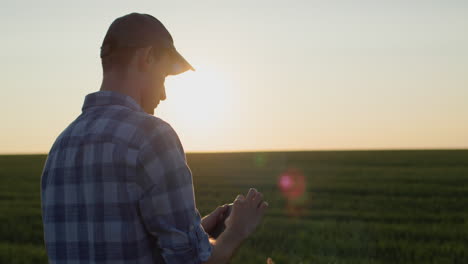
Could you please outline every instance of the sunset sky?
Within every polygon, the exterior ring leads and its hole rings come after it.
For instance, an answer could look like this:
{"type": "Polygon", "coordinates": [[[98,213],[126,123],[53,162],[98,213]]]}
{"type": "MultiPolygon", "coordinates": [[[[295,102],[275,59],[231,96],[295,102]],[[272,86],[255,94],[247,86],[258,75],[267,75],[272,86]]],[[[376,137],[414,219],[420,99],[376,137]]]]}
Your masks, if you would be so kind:
{"type": "Polygon", "coordinates": [[[108,27],[115,18],[133,12],[149,13],[159,19],[174,37],[176,49],[198,70],[167,78],[166,82],[167,100],[160,103],[154,114],[174,126],[186,151],[297,150],[358,149],[468,148],[468,1],[233,1],[4,1],[0,10],[0,61],[2,103],[0,107],[0,153],[47,153],[59,133],[80,114],[85,95],[99,90],[102,78],[99,49],[108,27]]]}

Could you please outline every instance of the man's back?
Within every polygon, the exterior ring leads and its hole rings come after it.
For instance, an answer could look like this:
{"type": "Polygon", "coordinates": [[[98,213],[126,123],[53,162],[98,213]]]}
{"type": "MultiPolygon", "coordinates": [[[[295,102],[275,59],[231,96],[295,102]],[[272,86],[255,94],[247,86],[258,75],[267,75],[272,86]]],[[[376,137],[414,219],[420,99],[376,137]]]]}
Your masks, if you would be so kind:
{"type": "Polygon", "coordinates": [[[200,216],[195,206],[191,173],[186,163],[183,149],[177,136],[171,127],[160,119],[145,113],[138,104],[127,96],[116,92],[100,91],[87,96],[83,108],[83,113],[60,134],[49,153],[42,175],[42,207],[46,247],[51,263],[83,262],[92,263],[163,263],[162,254],[166,261],[173,259],[178,261],[182,258],[192,259],[196,263],[208,257],[211,250],[207,235],[200,226],[200,216]],[[176,256],[171,255],[173,248],[179,246],[191,249],[195,245],[195,250],[176,256]]]}
{"type": "Polygon", "coordinates": [[[125,263],[218,264],[228,262],[239,245],[255,230],[263,216],[267,203],[263,201],[263,195],[251,187],[246,197],[238,195],[232,206],[232,211],[226,216],[227,205],[218,207],[202,219],[195,205],[194,189],[191,172],[187,164],[184,150],[177,135],[170,125],[153,115],[158,104],[166,99],[165,78],[170,75],[176,75],[194,69],[176,49],[171,35],[160,21],[148,14],[132,13],[115,19],[109,27],[100,48],[103,77],[99,92],[91,93],[86,96],[81,115],[62,132],[51,148],[41,178],[41,201],[45,244],[50,263],[125,263]],[[215,239],[209,239],[207,232],[211,233],[221,224],[227,228],[215,239]]]}

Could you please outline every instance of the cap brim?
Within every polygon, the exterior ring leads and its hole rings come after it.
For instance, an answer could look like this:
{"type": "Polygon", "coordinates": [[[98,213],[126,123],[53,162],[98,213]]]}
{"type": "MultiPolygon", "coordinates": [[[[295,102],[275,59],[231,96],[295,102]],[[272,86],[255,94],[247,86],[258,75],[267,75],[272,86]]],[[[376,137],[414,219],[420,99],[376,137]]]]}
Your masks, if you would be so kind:
{"type": "Polygon", "coordinates": [[[175,49],[172,50],[173,54],[173,63],[169,73],[169,75],[176,75],[180,74],[189,70],[195,71],[195,70],[191,64],[175,49]]]}

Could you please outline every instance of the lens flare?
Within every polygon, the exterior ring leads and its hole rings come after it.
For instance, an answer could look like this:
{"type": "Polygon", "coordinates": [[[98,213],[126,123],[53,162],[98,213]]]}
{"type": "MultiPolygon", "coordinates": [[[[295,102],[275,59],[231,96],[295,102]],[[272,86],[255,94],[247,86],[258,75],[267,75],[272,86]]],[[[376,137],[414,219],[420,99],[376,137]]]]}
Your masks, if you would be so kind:
{"type": "Polygon", "coordinates": [[[296,200],[300,198],[305,194],[306,186],[305,178],[303,174],[299,170],[294,168],[291,168],[279,176],[278,182],[278,186],[281,192],[285,198],[291,201],[296,200]]]}
{"type": "Polygon", "coordinates": [[[293,184],[293,179],[292,181],[291,176],[287,175],[283,175],[280,179],[280,185],[284,191],[285,190],[286,190],[291,188],[293,184]]]}
{"type": "Polygon", "coordinates": [[[286,204],[285,209],[287,215],[293,217],[300,217],[307,212],[308,197],[306,191],[306,179],[302,172],[295,168],[290,168],[280,175],[278,179],[277,185],[283,196],[286,200],[286,204]]]}

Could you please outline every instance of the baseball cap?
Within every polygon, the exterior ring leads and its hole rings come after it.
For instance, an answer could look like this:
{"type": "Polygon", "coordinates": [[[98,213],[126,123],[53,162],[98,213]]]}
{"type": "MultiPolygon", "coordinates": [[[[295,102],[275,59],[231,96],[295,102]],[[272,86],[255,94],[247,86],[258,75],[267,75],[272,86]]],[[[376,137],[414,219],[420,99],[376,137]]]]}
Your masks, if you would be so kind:
{"type": "Polygon", "coordinates": [[[148,14],[143,14],[134,12],[115,19],[110,26],[105,36],[101,47],[100,56],[102,58],[108,56],[117,49],[124,48],[135,48],[153,46],[160,50],[166,51],[170,56],[172,64],[169,70],[169,75],[176,75],[189,70],[196,71],[179,52],[175,49],[173,39],[169,32],[159,20],[148,14]]]}

